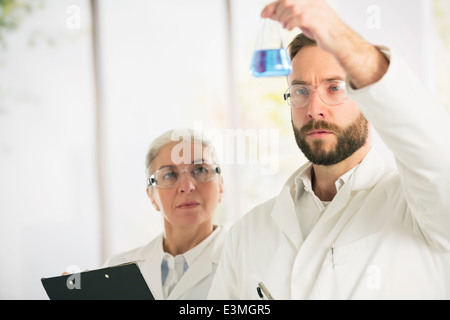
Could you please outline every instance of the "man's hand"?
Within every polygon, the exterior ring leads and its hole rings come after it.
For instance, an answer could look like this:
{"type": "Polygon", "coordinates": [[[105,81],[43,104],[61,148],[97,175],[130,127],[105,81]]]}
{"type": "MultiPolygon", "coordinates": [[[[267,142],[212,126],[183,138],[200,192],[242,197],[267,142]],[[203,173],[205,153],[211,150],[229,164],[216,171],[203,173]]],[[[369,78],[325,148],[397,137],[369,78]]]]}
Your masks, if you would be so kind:
{"type": "Polygon", "coordinates": [[[316,41],[321,48],[333,54],[339,47],[339,35],[352,33],[352,31],[340,18],[325,0],[280,0],[269,4],[265,7],[261,13],[261,18],[269,18],[280,22],[283,27],[289,30],[299,27],[306,36],[316,41]]]}
{"type": "Polygon", "coordinates": [[[360,88],[378,81],[384,75],[388,68],[389,63],[381,52],[371,44],[367,42],[347,25],[328,4],[325,0],[278,0],[267,5],[261,13],[261,18],[269,18],[280,22],[284,28],[291,30],[298,26],[306,36],[316,41],[319,47],[334,55],[346,71],[354,88],[360,88]]]}

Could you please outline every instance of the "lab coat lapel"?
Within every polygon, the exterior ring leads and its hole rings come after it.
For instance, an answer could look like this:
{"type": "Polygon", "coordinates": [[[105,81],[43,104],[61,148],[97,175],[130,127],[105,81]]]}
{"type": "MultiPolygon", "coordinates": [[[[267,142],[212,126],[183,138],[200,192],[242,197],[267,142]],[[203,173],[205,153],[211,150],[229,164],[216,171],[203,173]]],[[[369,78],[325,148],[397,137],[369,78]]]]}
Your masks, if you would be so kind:
{"type": "Polygon", "coordinates": [[[355,171],[349,179],[339,191],[319,221],[319,223],[324,223],[346,208],[350,202],[350,201],[357,193],[359,191],[372,188],[381,178],[386,172],[387,167],[384,161],[372,147],[363,160],[355,170],[355,171]]]}
{"type": "Polygon", "coordinates": [[[303,238],[296,213],[292,194],[295,189],[295,185],[294,181],[299,172],[303,170],[305,167],[310,165],[310,163],[307,163],[296,171],[288,180],[277,198],[272,211],[272,217],[276,222],[280,228],[290,241],[293,246],[298,250],[303,242],[303,238]]]}
{"type": "Polygon", "coordinates": [[[210,275],[214,271],[213,264],[218,265],[220,259],[221,253],[221,248],[223,245],[223,238],[225,234],[224,230],[221,230],[219,234],[216,235],[216,237],[222,237],[222,239],[218,238],[211,242],[197,258],[181,278],[177,284],[169,295],[168,299],[172,300],[178,299],[188,291],[192,289],[195,286],[203,279],[210,275]]]}
{"type": "Polygon", "coordinates": [[[192,266],[190,266],[169,295],[168,300],[174,300],[178,299],[184,294],[195,286],[199,282],[210,274],[212,273],[213,269],[211,261],[208,257],[208,253],[205,252],[205,255],[202,255],[196,259],[192,266]]]}
{"type": "Polygon", "coordinates": [[[320,299],[322,297],[318,288],[310,275],[315,273],[315,270],[320,270],[324,257],[331,249],[335,243],[340,243],[343,237],[347,236],[346,231],[356,213],[363,204],[363,200],[367,193],[375,184],[379,182],[386,167],[382,160],[375,151],[371,149],[346,183],[340,189],[319,220],[298,252],[293,270],[295,270],[292,275],[292,290],[291,295],[293,299],[320,299]]]}
{"type": "Polygon", "coordinates": [[[323,224],[340,212],[348,205],[351,195],[353,179],[351,177],[342,187],[336,195],[332,202],[330,203],[325,211],[319,220],[318,225],[323,224]]]}
{"type": "Polygon", "coordinates": [[[388,174],[388,171],[393,171],[394,167],[388,165],[385,161],[373,147],[372,147],[357,169],[352,187],[352,191],[357,191],[372,188],[376,184],[384,177],[388,174]]]}

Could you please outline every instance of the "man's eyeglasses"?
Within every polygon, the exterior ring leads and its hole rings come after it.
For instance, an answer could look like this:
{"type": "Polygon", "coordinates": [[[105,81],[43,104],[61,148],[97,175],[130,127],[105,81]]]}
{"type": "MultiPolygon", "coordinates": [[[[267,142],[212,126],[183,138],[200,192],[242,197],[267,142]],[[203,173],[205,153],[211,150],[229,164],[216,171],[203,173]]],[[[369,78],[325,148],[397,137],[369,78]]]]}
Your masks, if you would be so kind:
{"type": "Polygon", "coordinates": [[[316,87],[310,85],[296,84],[289,87],[284,94],[284,100],[293,108],[303,108],[309,104],[311,99],[312,92],[317,91],[320,98],[324,103],[330,106],[333,106],[341,104],[348,100],[346,85],[345,81],[337,80],[323,82],[316,87]]]}
{"type": "Polygon", "coordinates": [[[194,180],[199,183],[204,183],[210,181],[214,178],[216,174],[220,174],[221,170],[219,166],[203,162],[197,164],[197,163],[186,165],[182,170],[179,166],[171,165],[162,167],[153,174],[150,177],[147,181],[148,186],[155,186],[161,188],[168,188],[172,187],[176,184],[183,173],[185,172],[189,173],[194,180]]]}

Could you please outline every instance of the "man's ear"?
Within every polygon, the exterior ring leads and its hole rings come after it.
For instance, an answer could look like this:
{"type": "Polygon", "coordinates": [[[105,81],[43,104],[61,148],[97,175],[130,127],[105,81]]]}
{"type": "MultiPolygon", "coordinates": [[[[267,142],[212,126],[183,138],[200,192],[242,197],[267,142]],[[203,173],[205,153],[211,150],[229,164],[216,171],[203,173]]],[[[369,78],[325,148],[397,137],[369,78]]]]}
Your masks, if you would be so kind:
{"type": "Polygon", "coordinates": [[[159,211],[160,211],[160,209],[155,199],[153,194],[153,190],[151,190],[151,187],[147,187],[146,191],[148,196],[156,210],[159,211]]]}

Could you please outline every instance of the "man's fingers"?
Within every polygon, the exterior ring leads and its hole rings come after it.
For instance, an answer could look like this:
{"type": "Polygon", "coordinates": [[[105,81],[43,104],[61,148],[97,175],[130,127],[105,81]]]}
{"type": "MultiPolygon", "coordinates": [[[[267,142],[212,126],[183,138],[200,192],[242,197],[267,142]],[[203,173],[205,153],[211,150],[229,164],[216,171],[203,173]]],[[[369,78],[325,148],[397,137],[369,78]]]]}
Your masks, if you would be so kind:
{"type": "Polygon", "coordinates": [[[277,1],[271,3],[264,8],[261,14],[261,18],[269,18],[278,21],[284,27],[290,30],[294,29],[296,22],[298,25],[299,15],[299,11],[298,4],[296,7],[294,4],[286,3],[282,1],[277,1]]]}
{"type": "Polygon", "coordinates": [[[271,18],[273,14],[275,14],[277,6],[278,6],[278,1],[274,1],[276,2],[273,2],[264,7],[264,8],[261,13],[261,18],[271,18]]]}
{"type": "Polygon", "coordinates": [[[284,28],[291,30],[295,27],[299,20],[299,16],[297,15],[293,15],[292,10],[293,9],[289,7],[280,12],[277,19],[284,28]]]}

